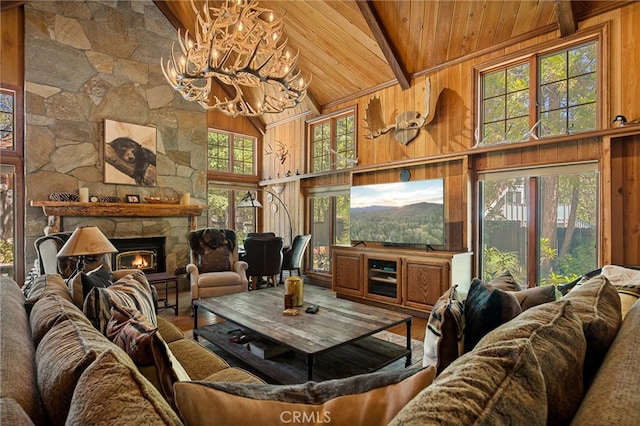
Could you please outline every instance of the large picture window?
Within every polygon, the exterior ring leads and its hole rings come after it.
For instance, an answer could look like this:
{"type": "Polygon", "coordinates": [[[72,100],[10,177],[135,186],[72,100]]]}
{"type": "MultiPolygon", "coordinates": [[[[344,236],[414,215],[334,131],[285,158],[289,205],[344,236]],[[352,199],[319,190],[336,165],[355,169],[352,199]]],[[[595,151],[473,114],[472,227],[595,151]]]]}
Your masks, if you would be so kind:
{"type": "Polygon", "coordinates": [[[479,177],[480,245],[481,263],[481,277],[487,281],[508,269],[519,284],[529,286],[562,284],[571,281],[581,274],[596,269],[598,262],[598,175],[596,162],[525,170],[481,173],[479,177]]]}
{"type": "Polygon", "coordinates": [[[598,125],[598,40],[594,40],[546,53],[533,55],[524,60],[480,72],[479,120],[476,135],[476,144],[487,145],[508,142],[518,142],[595,130],[598,125]]]}
{"type": "Polygon", "coordinates": [[[346,169],[355,166],[356,150],[356,136],[355,113],[354,109],[329,117],[322,118],[310,124],[310,168],[310,172],[325,172],[346,169]]]}

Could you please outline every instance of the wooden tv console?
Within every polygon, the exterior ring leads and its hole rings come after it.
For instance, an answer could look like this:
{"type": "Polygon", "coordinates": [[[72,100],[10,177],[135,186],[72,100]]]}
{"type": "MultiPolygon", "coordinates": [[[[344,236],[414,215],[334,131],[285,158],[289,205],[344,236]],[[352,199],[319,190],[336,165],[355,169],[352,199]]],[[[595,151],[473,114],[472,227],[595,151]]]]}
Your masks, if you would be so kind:
{"type": "Polygon", "coordinates": [[[383,247],[367,248],[368,247],[332,246],[332,289],[340,297],[367,303],[388,305],[390,309],[396,308],[413,313],[417,316],[426,317],[439,297],[454,284],[458,285],[461,296],[465,297],[471,281],[472,261],[472,252],[457,253],[383,247]]]}

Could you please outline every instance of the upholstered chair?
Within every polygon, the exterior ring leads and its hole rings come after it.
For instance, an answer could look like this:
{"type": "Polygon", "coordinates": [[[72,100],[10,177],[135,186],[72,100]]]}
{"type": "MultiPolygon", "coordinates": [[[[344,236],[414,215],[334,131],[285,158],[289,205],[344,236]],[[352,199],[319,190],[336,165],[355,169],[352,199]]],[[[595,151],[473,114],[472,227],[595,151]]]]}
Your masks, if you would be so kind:
{"type": "Polygon", "coordinates": [[[295,235],[291,246],[283,251],[283,261],[280,276],[280,283],[283,283],[283,271],[288,270],[290,277],[294,269],[299,277],[301,275],[302,259],[311,238],[311,234],[295,235]]]}
{"type": "Polygon", "coordinates": [[[238,260],[238,249],[236,241],[236,233],[232,230],[221,230],[208,228],[192,231],[187,235],[191,252],[191,263],[186,266],[190,281],[192,301],[201,298],[207,298],[243,292],[248,290],[248,282],[246,271],[248,266],[246,262],[238,260]]]}
{"type": "Polygon", "coordinates": [[[263,276],[266,277],[267,283],[277,287],[277,276],[280,272],[282,263],[282,255],[283,241],[281,237],[263,237],[257,236],[255,237],[249,237],[244,240],[244,244],[245,254],[244,259],[248,265],[247,274],[251,279],[251,288],[256,289],[263,276]]]}

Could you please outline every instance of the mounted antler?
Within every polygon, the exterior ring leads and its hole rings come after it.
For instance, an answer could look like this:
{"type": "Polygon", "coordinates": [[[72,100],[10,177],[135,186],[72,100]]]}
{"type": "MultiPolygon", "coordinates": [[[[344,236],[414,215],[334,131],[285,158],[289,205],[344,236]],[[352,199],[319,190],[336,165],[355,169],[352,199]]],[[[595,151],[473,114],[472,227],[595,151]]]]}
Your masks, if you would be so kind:
{"type": "Polygon", "coordinates": [[[368,139],[374,139],[388,132],[393,129],[395,138],[399,141],[406,145],[417,137],[420,129],[433,120],[435,109],[431,109],[431,80],[427,77],[425,91],[425,111],[423,115],[414,111],[407,111],[397,115],[395,124],[387,125],[384,120],[382,112],[382,106],[378,97],[372,98],[368,103],[366,111],[367,115],[365,119],[367,125],[365,129],[369,130],[370,134],[364,137],[368,139]]]}

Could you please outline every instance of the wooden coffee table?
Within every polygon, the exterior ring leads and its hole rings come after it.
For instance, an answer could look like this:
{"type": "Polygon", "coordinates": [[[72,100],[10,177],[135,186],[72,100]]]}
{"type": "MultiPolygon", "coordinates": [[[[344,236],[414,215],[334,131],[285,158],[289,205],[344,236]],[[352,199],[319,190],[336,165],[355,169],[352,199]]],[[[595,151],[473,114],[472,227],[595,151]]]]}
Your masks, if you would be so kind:
{"type": "Polygon", "coordinates": [[[353,375],[377,370],[406,356],[405,366],[411,366],[411,317],[404,314],[335,297],[332,292],[322,289],[314,289],[307,285],[304,292],[304,306],[297,308],[301,314],[294,316],[286,316],[282,314],[284,307],[284,288],[278,287],[194,301],[194,338],[202,337],[237,357],[279,383],[301,383],[311,379],[317,381],[353,375]],[[239,329],[250,338],[259,338],[288,348],[291,352],[269,359],[263,359],[250,351],[246,344],[232,343],[228,331],[239,329]],[[402,323],[406,323],[406,345],[400,345],[377,338],[371,335],[402,323]],[[200,308],[226,320],[227,321],[202,327],[198,327],[198,312],[200,308]],[[311,304],[319,305],[320,309],[315,315],[304,311],[311,304]]]}

